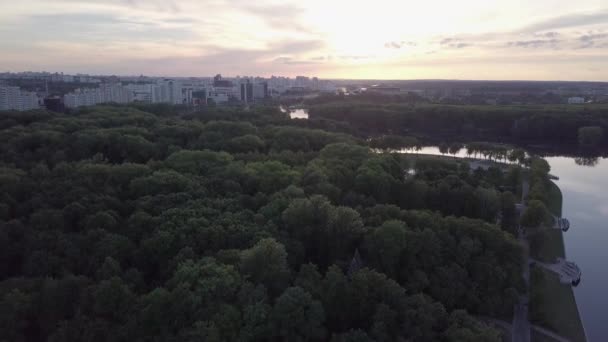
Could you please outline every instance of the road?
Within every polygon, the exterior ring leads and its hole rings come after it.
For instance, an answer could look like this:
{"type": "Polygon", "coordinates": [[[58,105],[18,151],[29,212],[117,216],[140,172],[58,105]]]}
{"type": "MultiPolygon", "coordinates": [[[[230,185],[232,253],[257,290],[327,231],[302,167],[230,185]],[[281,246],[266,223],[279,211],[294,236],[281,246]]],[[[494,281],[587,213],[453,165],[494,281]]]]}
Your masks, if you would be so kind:
{"type": "Polygon", "coordinates": [[[527,178],[524,178],[522,182],[522,196],[521,203],[524,204],[525,204],[525,200],[528,195],[530,187],[530,186],[529,182],[527,178]]]}
{"type": "MultiPolygon", "coordinates": [[[[513,331],[513,327],[511,323],[493,318],[488,317],[484,316],[477,316],[478,319],[488,324],[496,326],[509,331],[513,331]]],[[[551,331],[541,327],[535,325],[531,325],[531,329],[554,340],[558,342],[571,342],[570,340],[559,335],[551,331]]]]}
{"type": "MultiPolygon", "coordinates": [[[[529,244],[525,233],[521,226],[519,226],[518,233],[518,240],[524,248],[524,254],[523,271],[522,276],[525,282],[525,286],[526,290],[524,294],[520,295],[518,303],[514,305],[514,309],[512,337],[512,342],[530,342],[531,337],[531,327],[528,316],[529,290],[529,286],[530,270],[528,261],[529,249],[529,244]]],[[[530,188],[528,178],[524,178],[522,182],[522,195],[520,217],[525,210],[525,200],[528,195],[529,189],[530,188]]]]}
{"type": "Polygon", "coordinates": [[[555,340],[559,342],[570,342],[570,340],[559,335],[551,331],[541,327],[535,325],[531,327],[533,328],[532,329],[542,334],[550,337],[555,340]]]}

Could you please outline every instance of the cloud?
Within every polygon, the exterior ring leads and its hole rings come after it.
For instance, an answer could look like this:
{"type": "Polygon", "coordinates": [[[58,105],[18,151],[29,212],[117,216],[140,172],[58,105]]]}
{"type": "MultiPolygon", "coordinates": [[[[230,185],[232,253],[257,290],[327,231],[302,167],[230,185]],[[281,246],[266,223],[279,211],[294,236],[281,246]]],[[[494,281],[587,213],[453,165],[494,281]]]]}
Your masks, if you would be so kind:
{"type": "Polygon", "coordinates": [[[599,34],[591,34],[583,35],[579,37],[579,40],[585,42],[591,41],[599,39],[607,38],[608,37],[608,33],[601,33],[599,34]]]}
{"type": "Polygon", "coordinates": [[[598,206],[598,210],[600,214],[604,216],[608,216],[608,204],[601,204],[598,206]]]}
{"type": "MultiPolygon", "coordinates": [[[[17,6],[9,6],[0,13],[0,65],[7,70],[39,70],[118,73],[149,73],[159,75],[198,75],[223,71],[230,74],[265,74],[285,72],[292,76],[308,69],[322,76],[347,76],[352,70],[353,76],[397,75],[400,69],[403,77],[437,76],[444,72],[459,77],[494,77],[478,66],[491,65],[500,77],[515,77],[503,70],[530,70],[529,77],[607,79],[605,58],[608,51],[608,8],[593,12],[575,12],[582,9],[598,7],[597,0],[584,0],[579,4],[558,0],[562,7],[549,0],[523,6],[505,6],[509,0],[487,6],[494,8],[498,5],[502,9],[489,18],[460,5],[445,2],[446,11],[438,13],[434,4],[423,4],[415,11],[403,11],[408,6],[391,0],[382,0],[376,4],[353,3],[346,12],[341,4],[319,1],[267,0],[20,0],[17,6]],[[601,72],[583,73],[590,68],[598,68],[601,72]],[[367,18],[365,26],[361,24],[361,17],[367,18]],[[513,26],[522,21],[530,25],[513,26]],[[445,68],[432,69],[434,65],[445,68]]],[[[523,71],[517,75],[528,75],[523,71]]]]}
{"type": "Polygon", "coordinates": [[[287,63],[293,59],[290,57],[278,57],[274,59],[273,62],[282,63],[287,63]]]}
{"type": "Polygon", "coordinates": [[[536,37],[549,38],[555,38],[559,36],[560,34],[560,33],[553,31],[549,31],[551,32],[538,33],[534,33],[535,38],[536,37]]]}
{"type": "MultiPolygon", "coordinates": [[[[273,26],[284,27],[284,25],[291,23],[293,24],[295,18],[299,17],[303,10],[297,5],[287,3],[277,4],[269,4],[250,2],[243,2],[242,6],[238,7],[242,11],[248,13],[263,19],[273,26]]],[[[230,5],[234,5],[231,2],[230,5]]]]}
{"type": "Polygon", "coordinates": [[[292,40],[288,41],[280,41],[269,46],[269,50],[275,52],[289,54],[294,54],[306,52],[310,52],[318,50],[324,47],[325,45],[324,41],[320,40],[292,40]]]}
{"type": "Polygon", "coordinates": [[[342,55],[337,57],[343,60],[362,60],[372,58],[372,56],[366,55],[342,55]]]}
{"type": "Polygon", "coordinates": [[[403,47],[407,47],[405,46],[412,47],[416,46],[418,45],[414,42],[408,41],[401,41],[399,42],[395,41],[391,41],[384,44],[385,49],[386,48],[393,49],[400,49],[403,47]]]}
{"type": "Polygon", "coordinates": [[[23,18],[20,24],[21,38],[35,42],[39,41],[46,42],[59,40],[69,42],[98,43],[102,42],[115,44],[124,41],[134,41],[138,43],[145,41],[183,41],[192,40],[197,37],[190,28],[163,22],[135,17],[121,16],[109,13],[74,12],[76,13],[63,13],[32,15],[23,18]]]}
{"type": "Polygon", "coordinates": [[[474,45],[472,43],[468,43],[459,38],[445,38],[438,42],[442,47],[452,49],[461,49],[469,47],[474,45]]]}
{"type": "Polygon", "coordinates": [[[608,22],[608,10],[595,13],[578,13],[560,16],[546,19],[527,26],[521,29],[520,32],[524,33],[526,32],[531,33],[543,31],[586,26],[598,24],[604,24],[608,22]]]}
{"type": "Polygon", "coordinates": [[[189,57],[175,58],[151,59],[156,63],[181,63],[185,65],[198,66],[207,65],[218,69],[239,70],[254,70],[265,63],[291,65],[316,64],[320,61],[308,60],[297,56],[304,55],[316,50],[324,44],[320,41],[308,40],[302,41],[289,41],[279,42],[270,45],[264,48],[254,49],[236,49],[217,47],[208,47],[204,50],[212,51],[204,55],[189,57]]]}
{"type": "Polygon", "coordinates": [[[284,64],[291,65],[302,65],[313,64],[317,64],[322,63],[318,60],[313,59],[305,60],[300,60],[292,58],[292,57],[281,56],[274,59],[273,60],[274,63],[284,64]]]}
{"type": "Polygon", "coordinates": [[[472,44],[466,43],[457,43],[453,44],[449,44],[448,46],[451,48],[460,49],[472,46],[472,44]]]}
{"type": "Polygon", "coordinates": [[[67,6],[64,8],[69,9],[75,7],[90,6],[112,8],[118,8],[133,11],[139,11],[141,10],[175,14],[183,12],[183,10],[176,0],[54,0],[52,1],[67,6]]]}
{"type": "Polygon", "coordinates": [[[607,46],[608,42],[608,33],[589,33],[578,37],[578,41],[582,44],[577,48],[581,49],[594,48],[603,48],[607,46]]]}
{"type": "Polygon", "coordinates": [[[508,46],[516,47],[529,48],[540,48],[547,47],[556,48],[557,44],[561,42],[561,40],[555,39],[534,39],[536,40],[531,40],[513,41],[508,43],[508,46]]]}

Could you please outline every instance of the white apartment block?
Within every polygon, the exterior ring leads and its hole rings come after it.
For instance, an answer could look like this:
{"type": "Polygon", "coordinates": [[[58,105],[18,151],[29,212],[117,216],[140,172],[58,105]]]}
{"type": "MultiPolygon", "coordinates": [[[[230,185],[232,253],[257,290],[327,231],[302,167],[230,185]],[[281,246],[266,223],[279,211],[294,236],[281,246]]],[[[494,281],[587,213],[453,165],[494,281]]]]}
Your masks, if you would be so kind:
{"type": "Polygon", "coordinates": [[[153,103],[154,92],[155,86],[152,84],[129,84],[124,87],[132,92],[133,101],[138,102],[153,103]]]}
{"type": "Polygon", "coordinates": [[[218,104],[224,103],[229,101],[229,94],[225,92],[217,92],[219,91],[211,90],[207,95],[207,100],[211,100],[213,103],[218,104]]]}
{"type": "Polygon", "coordinates": [[[39,97],[35,93],[27,91],[22,91],[19,87],[11,86],[0,86],[0,110],[13,110],[22,111],[31,110],[39,108],[39,97]]]}
{"type": "Polygon", "coordinates": [[[568,104],[583,104],[585,103],[585,99],[582,97],[571,97],[569,98],[568,99],[568,104]]]}
{"type": "Polygon", "coordinates": [[[67,108],[74,108],[84,106],[91,106],[102,103],[118,103],[123,104],[133,102],[133,93],[134,92],[119,84],[103,84],[98,88],[90,88],[78,89],[73,92],[64,95],[64,103],[67,108]]]}
{"type": "Polygon", "coordinates": [[[64,102],[67,108],[73,108],[83,106],[90,106],[101,103],[119,103],[121,104],[133,102],[158,103],[183,104],[190,104],[193,100],[192,95],[194,91],[205,89],[198,86],[190,85],[184,85],[179,81],[167,79],[161,80],[154,84],[148,83],[142,84],[134,83],[123,86],[120,84],[101,84],[99,88],[91,89],[79,89],[64,96],[64,102]]]}

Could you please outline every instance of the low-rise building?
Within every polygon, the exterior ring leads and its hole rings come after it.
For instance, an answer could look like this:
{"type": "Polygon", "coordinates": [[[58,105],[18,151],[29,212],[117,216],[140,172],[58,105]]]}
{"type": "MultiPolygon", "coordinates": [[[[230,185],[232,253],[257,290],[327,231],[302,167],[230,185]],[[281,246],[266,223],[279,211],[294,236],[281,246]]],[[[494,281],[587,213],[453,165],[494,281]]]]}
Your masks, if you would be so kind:
{"type": "Polygon", "coordinates": [[[568,104],[583,104],[585,103],[585,99],[582,97],[569,97],[567,101],[568,101],[568,104]]]}

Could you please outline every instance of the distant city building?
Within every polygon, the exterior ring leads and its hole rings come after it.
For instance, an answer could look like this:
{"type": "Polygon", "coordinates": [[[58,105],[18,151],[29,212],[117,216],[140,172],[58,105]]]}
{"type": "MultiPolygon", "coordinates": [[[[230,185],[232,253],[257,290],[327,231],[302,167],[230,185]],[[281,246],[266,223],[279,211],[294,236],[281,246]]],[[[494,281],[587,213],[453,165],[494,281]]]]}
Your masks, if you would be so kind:
{"type": "Polygon", "coordinates": [[[208,93],[207,98],[208,103],[221,104],[229,101],[229,94],[225,92],[219,92],[215,90],[212,90],[212,91],[208,93]]]}
{"type": "Polygon", "coordinates": [[[197,105],[205,105],[208,103],[207,100],[207,90],[203,88],[198,90],[194,90],[192,93],[192,104],[197,105]]]}
{"type": "Polygon", "coordinates": [[[65,108],[64,104],[61,98],[59,97],[49,97],[44,99],[43,103],[45,108],[50,111],[59,112],[63,112],[65,108]]]}
{"type": "Polygon", "coordinates": [[[264,99],[269,97],[270,96],[269,92],[268,83],[264,82],[260,82],[262,83],[258,83],[254,84],[253,89],[253,95],[254,99],[264,99]]]}
{"type": "Polygon", "coordinates": [[[390,95],[398,95],[402,93],[400,88],[396,87],[372,87],[367,90],[367,91],[381,94],[390,95]]]}
{"type": "Polygon", "coordinates": [[[129,84],[124,87],[132,92],[132,98],[134,102],[138,102],[153,103],[154,101],[153,95],[154,95],[154,84],[129,84]]]}
{"type": "MultiPolygon", "coordinates": [[[[56,93],[65,106],[71,108],[96,105],[102,103],[128,103],[132,102],[195,105],[230,103],[252,104],[268,98],[283,96],[300,96],[315,97],[319,92],[335,93],[339,88],[335,83],[315,77],[299,76],[294,78],[275,76],[268,78],[253,76],[239,76],[232,78],[224,78],[220,73],[213,77],[165,78],[142,76],[97,76],[85,74],[70,75],[61,73],[39,72],[30,72],[12,73],[0,73],[0,80],[8,85],[17,80],[25,80],[29,89],[36,89],[44,98],[56,93]],[[71,83],[77,86],[71,87],[56,83],[71,83]]],[[[15,95],[16,88],[4,89],[2,108],[30,108],[35,101],[35,108],[40,101],[34,93],[15,95]]]]}
{"type": "Polygon", "coordinates": [[[309,77],[303,76],[296,76],[295,82],[295,86],[298,87],[305,87],[303,88],[310,87],[312,85],[309,77]]]}
{"type": "Polygon", "coordinates": [[[253,91],[253,84],[247,79],[240,84],[240,100],[245,103],[252,103],[254,102],[253,91]]]}
{"type": "Polygon", "coordinates": [[[225,88],[232,88],[233,86],[233,84],[230,80],[226,80],[222,78],[221,74],[219,74],[214,77],[213,84],[214,87],[225,88]]]}
{"type": "Polygon", "coordinates": [[[568,104],[583,104],[585,103],[585,99],[582,97],[571,97],[569,98],[568,99],[568,104]]]}
{"type": "Polygon", "coordinates": [[[0,86],[0,110],[9,110],[24,111],[29,110],[36,109],[40,108],[40,100],[37,94],[33,92],[25,91],[21,90],[20,87],[10,86],[0,86]]]}
{"type": "Polygon", "coordinates": [[[97,88],[91,88],[77,89],[73,92],[64,95],[64,103],[67,108],[75,108],[83,106],[91,106],[102,103],[114,103],[125,104],[133,101],[133,91],[119,84],[102,84],[97,88]]]}

